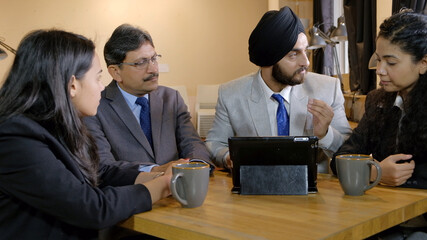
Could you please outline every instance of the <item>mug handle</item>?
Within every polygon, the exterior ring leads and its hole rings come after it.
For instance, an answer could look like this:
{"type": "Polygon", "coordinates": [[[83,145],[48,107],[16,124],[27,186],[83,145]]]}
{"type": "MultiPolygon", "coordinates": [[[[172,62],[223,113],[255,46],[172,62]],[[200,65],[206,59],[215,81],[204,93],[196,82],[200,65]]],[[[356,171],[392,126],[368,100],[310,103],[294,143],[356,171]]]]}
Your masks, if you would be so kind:
{"type": "Polygon", "coordinates": [[[188,204],[188,202],[180,197],[176,189],[176,185],[177,181],[178,178],[183,177],[183,173],[177,173],[173,178],[171,181],[171,190],[174,196],[181,204],[186,205],[188,204]]]}
{"type": "Polygon", "coordinates": [[[378,163],[372,160],[368,160],[368,165],[374,165],[377,171],[377,176],[374,182],[366,186],[365,187],[364,191],[366,191],[372,188],[378,184],[381,179],[381,177],[382,173],[381,168],[378,163]]]}

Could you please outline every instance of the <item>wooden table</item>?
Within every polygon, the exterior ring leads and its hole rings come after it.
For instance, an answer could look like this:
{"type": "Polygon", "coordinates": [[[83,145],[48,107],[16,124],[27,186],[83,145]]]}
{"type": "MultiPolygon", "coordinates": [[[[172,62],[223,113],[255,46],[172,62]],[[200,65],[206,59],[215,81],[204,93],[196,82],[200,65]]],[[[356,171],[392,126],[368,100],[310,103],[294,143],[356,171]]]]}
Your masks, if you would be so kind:
{"type": "Polygon", "coordinates": [[[337,178],[324,174],[319,174],[318,183],[319,193],[297,196],[254,196],[231,194],[231,178],[222,172],[215,172],[215,176],[211,178],[207,198],[201,207],[190,209],[182,208],[179,203],[171,197],[160,201],[154,205],[152,211],[134,215],[119,226],[167,239],[362,239],[427,212],[427,190],[397,188],[378,186],[366,192],[365,196],[353,197],[344,195],[337,178]]]}

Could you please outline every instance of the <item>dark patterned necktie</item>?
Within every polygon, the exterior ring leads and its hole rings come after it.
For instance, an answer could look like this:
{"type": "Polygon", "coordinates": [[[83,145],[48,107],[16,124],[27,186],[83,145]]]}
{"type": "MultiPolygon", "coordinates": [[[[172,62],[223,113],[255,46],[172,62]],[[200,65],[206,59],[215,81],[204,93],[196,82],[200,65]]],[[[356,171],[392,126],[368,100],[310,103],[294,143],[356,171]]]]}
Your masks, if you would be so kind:
{"type": "Polygon", "coordinates": [[[141,106],[140,119],[140,124],[143,131],[145,135],[151,146],[153,146],[152,139],[151,125],[150,114],[150,110],[148,100],[144,97],[138,97],[135,103],[141,106]]]}
{"type": "Polygon", "coordinates": [[[272,96],[279,104],[277,111],[277,115],[276,116],[277,120],[278,136],[288,136],[289,134],[289,116],[288,116],[286,108],[284,104],[284,98],[279,94],[273,94],[272,96]]]}

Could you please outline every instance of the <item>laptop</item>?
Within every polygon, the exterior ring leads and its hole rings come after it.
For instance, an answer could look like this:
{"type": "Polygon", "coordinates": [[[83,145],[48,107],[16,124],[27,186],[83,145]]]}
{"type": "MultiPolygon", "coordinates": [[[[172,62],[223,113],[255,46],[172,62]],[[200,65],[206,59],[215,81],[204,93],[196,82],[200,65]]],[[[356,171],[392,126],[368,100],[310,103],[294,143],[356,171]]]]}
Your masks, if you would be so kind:
{"type": "Polygon", "coordinates": [[[259,165],[263,166],[276,165],[307,165],[308,193],[317,193],[317,166],[316,162],[318,145],[318,138],[314,136],[273,136],[271,137],[232,137],[228,139],[230,156],[233,162],[232,175],[233,186],[232,191],[234,193],[240,193],[240,166],[252,166],[259,165]]]}

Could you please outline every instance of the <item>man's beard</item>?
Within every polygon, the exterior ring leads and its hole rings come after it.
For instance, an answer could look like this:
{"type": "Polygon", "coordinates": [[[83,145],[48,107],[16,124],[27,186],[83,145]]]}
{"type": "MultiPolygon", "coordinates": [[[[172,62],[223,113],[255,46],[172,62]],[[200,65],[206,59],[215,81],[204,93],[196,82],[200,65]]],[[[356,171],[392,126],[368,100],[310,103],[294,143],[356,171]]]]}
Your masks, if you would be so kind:
{"type": "Polygon", "coordinates": [[[304,77],[301,77],[300,73],[305,70],[306,72],[307,68],[308,67],[303,67],[294,72],[291,76],[287,75],[284,73],[283,73],[278,64],[274,64],[273,66],[272,73],[273,78],[277,80],[276,81],[282,84],[292,86],[297,85],[303,83],[304,79],[304,77]]]}

